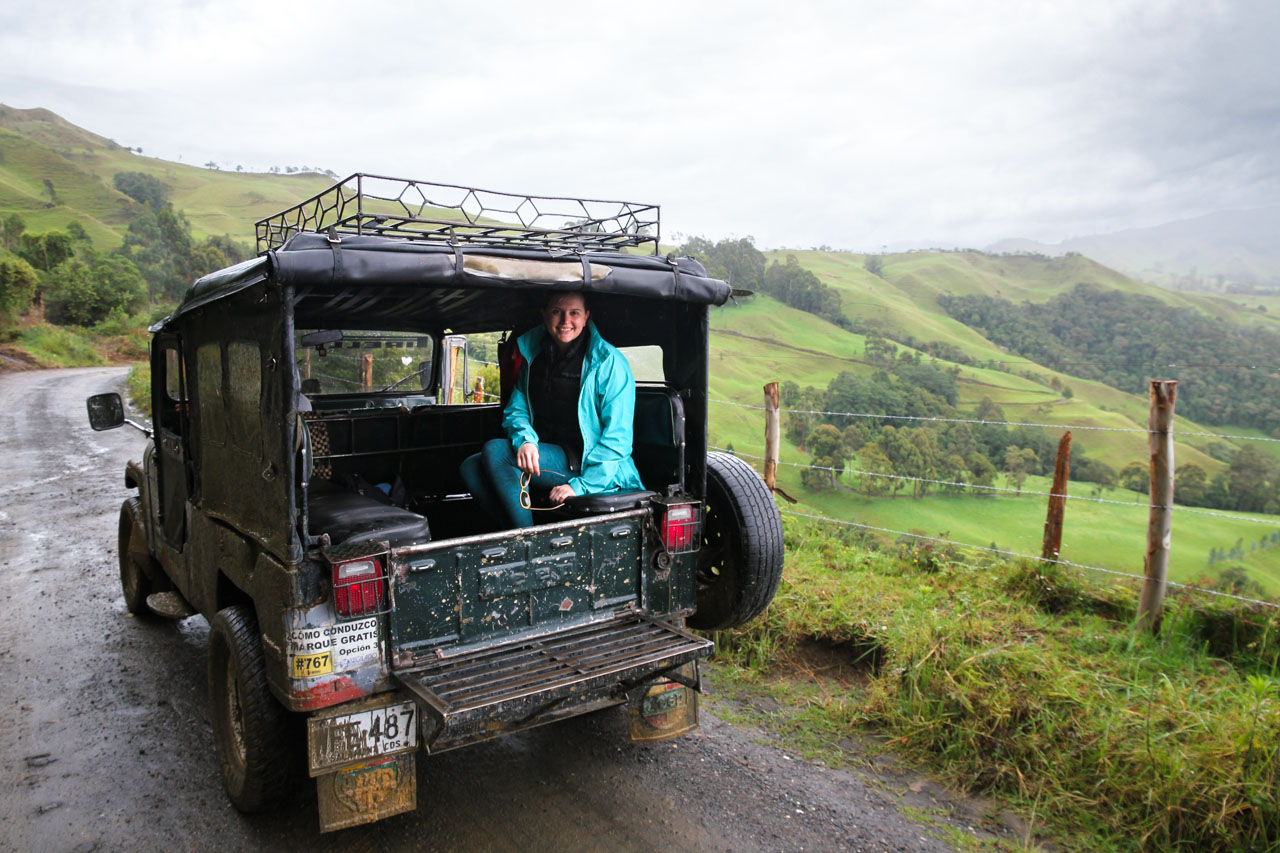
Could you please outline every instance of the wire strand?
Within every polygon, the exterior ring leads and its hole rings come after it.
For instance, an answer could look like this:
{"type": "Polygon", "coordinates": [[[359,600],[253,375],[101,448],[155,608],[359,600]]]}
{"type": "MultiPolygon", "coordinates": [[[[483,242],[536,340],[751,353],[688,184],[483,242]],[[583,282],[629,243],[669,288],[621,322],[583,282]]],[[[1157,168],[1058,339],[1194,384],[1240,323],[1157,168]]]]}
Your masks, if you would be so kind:
{"type": "MultiPolygon", "coordinates": [[[[1052,563],[1130,579],[1147,580],[1143,576],[1066,560],[1042,557],[990,547],[958,542],[941,538],[884,528],[807,513],[801,513],[789,510],[780,510],[780,514],[790,516],[807,518],[830,523],[941,543],[958,547],[974,549],[1006,556],[1052,563]]],[[[1275,608],[1279,608],[1280,604],[1172,581],[1165,581],[1168,586],[1275,608]]]]}
{"type": "MultiPolygon", "coordinates": [[[[998,421],[992,420],[860,413],[779,408],[778,411],[793,414],[800,414],[862,418],[888,419],[931,422],[1047,428],[1057,430],[1086,430],[1131,433],[1154,434],[1151,430],[1136,428],[1105,427],[1101,426],[998,421]]],[[[1232,440],[1269,442],[1280,443],[1278,438],[1177,430],[1175,435],[1182,436],[1222,438],[1232,440]]],[[[766,407],[715,398],[708,398],[710,402],[755,410],[764,411],[766,407]]]]}
{"type": "MultiPolygon", "coordinates": [[[[955,481],[948,481],[858,470],[851,468],[838,468],[791,462],[779,461],[779,465],[851,474],[975,489],[1013,494],[1018,496],[1061,497],[1067,500],[1150,509],[1152,505],[1135,502],[1039,491],[1027,489],[1022,490],[955,481]]],[[[1247,522],[1276,527],[1280,527],[1280,520],[1262,519],[1176,505],[1169,506],[1158,505],[1154,508],[1247,522]]],[[[710,445],[710,449],[726,452],[751,459],[764,460],[766,457],[710,445]]]]}

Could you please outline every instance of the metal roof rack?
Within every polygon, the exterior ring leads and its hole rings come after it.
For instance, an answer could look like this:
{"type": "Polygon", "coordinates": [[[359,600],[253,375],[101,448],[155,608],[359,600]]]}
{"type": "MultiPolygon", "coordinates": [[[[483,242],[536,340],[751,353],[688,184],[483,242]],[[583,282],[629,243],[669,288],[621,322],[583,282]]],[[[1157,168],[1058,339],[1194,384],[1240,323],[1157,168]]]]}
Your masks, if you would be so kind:
{"type": "Polygon", "coordinates": [[[356,173],[305,201],[256,223],[258,254],[281,247],[291,236],[303,232],[388,236],[415,241],[443,242],[452,244],[543,248],[559,251],[614,251],[651,244],[654,255],[659,253],[660,206],[627,202],[519,195],[444,184],[356,173]]]}

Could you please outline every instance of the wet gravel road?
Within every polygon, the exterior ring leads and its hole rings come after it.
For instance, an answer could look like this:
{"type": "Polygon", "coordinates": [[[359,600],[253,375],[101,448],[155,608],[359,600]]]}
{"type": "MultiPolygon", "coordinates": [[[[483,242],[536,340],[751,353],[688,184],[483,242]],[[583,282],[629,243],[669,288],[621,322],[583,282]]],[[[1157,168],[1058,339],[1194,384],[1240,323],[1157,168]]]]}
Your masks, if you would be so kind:
{"type": "Polygon", "coordinates": [[[144,438],[131,428],[96,434],[88,428],[83,400],[90,394],[122,387],[123,369],[0,373],[0,668],[4,675],[0,693],[0,849],[43,851],[136,850],[466,850],[470,851],[729,850],[951,850],[897,813],[895,793],[858,776],[799,761],[706,713],[701,731],[670,744],[629,746],[623,713],[603,712],[438,756],[418,756],[418,811],[369,826],[319,835],[313,784],[303,779],[280,813],[243,817],[225,799],[213,751],[205,679],[206,622],[199,615],[179,623],[139,621],[127,614],[118,584],[115,542],[125,460],[141,457],[144,438]]]}

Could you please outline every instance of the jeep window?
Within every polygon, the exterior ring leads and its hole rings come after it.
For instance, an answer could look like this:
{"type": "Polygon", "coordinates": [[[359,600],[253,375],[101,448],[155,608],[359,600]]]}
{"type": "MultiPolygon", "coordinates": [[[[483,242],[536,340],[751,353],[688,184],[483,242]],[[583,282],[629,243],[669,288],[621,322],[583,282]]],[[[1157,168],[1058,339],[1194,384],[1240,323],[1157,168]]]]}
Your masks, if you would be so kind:
{"type": "Polygon", "coordinates": [[[168,348],[165,352],[165,391],[169,400],[179,402],[184,400],[181,381],[181,364],[179,351],[175,348],[168,348]]]}
{"type": "Polygon", "coordinates": [[[230,425],[238,443],[245,449],[258,446],[257,436],[260,430],[261,390],[261,374],[260,351],[257,343],[252,341],[230,341],[227,345],[227,367],[230,425]]]}
{"type": "Polygon", "coordinates": [[[196,368],[196,394],[202,441],[224,446],[226,439],[226,415],[222,381],[223,371],[221,348],[219,342],[210,342],[202,345],[197,349],[196,368]]]}
{"type": "Polygon", "coordinates": [[[297,330],[295,337],[295,349],[298,372],[304,393],[308,395],[358,394],[394,391],[402,395],[421,394],[425,385],[430,385],[430,375],[420,376],[420,367],[432,359],[433,343],[431,336],[414,332],[343,329],[341,339],[318,346],[304,346],[301,338],[317,330],[297,330]]]}
{"type": "Polygon", "coordinates": [[[631,368],[634,378],[638,382],[649,382],[662,383],[666,381],[663,366],[663,353],[661,347],[654,345],[641,346],[618,347],[626,358],[631,368]]]}

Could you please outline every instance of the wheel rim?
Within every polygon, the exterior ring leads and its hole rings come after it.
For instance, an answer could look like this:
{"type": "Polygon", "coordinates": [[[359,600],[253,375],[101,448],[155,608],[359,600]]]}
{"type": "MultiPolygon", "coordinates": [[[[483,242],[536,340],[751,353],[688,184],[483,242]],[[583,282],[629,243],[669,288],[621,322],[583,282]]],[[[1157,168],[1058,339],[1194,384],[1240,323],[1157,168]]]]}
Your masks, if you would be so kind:
{"type": "Polygon", "coordinates": [[[137,599],[139,595],[141,582],[140,571],[132,554],[126,554],[122,563],[122,585],[124,589],[126,600],[132,601],[137,599]]]}
{"type": "Polygon", "coordinates": [[[707,500],[705,506],[701,542],[696,565],[696,580],[698,593],[700,598],[723,596],[721,591],[730,579],[730,574],[727,570],[727,562],[730,557],[730,548],[724,528],[719,501],[707,500]]]}
{"type": "Polygon", "coordinates": [[[226,687],[228,728],[236,762],[243,767],[246,763],[246,751],[243,714],[240,701],[239,688],[234,668],[228,663],[226,670],[226,687]]]}

